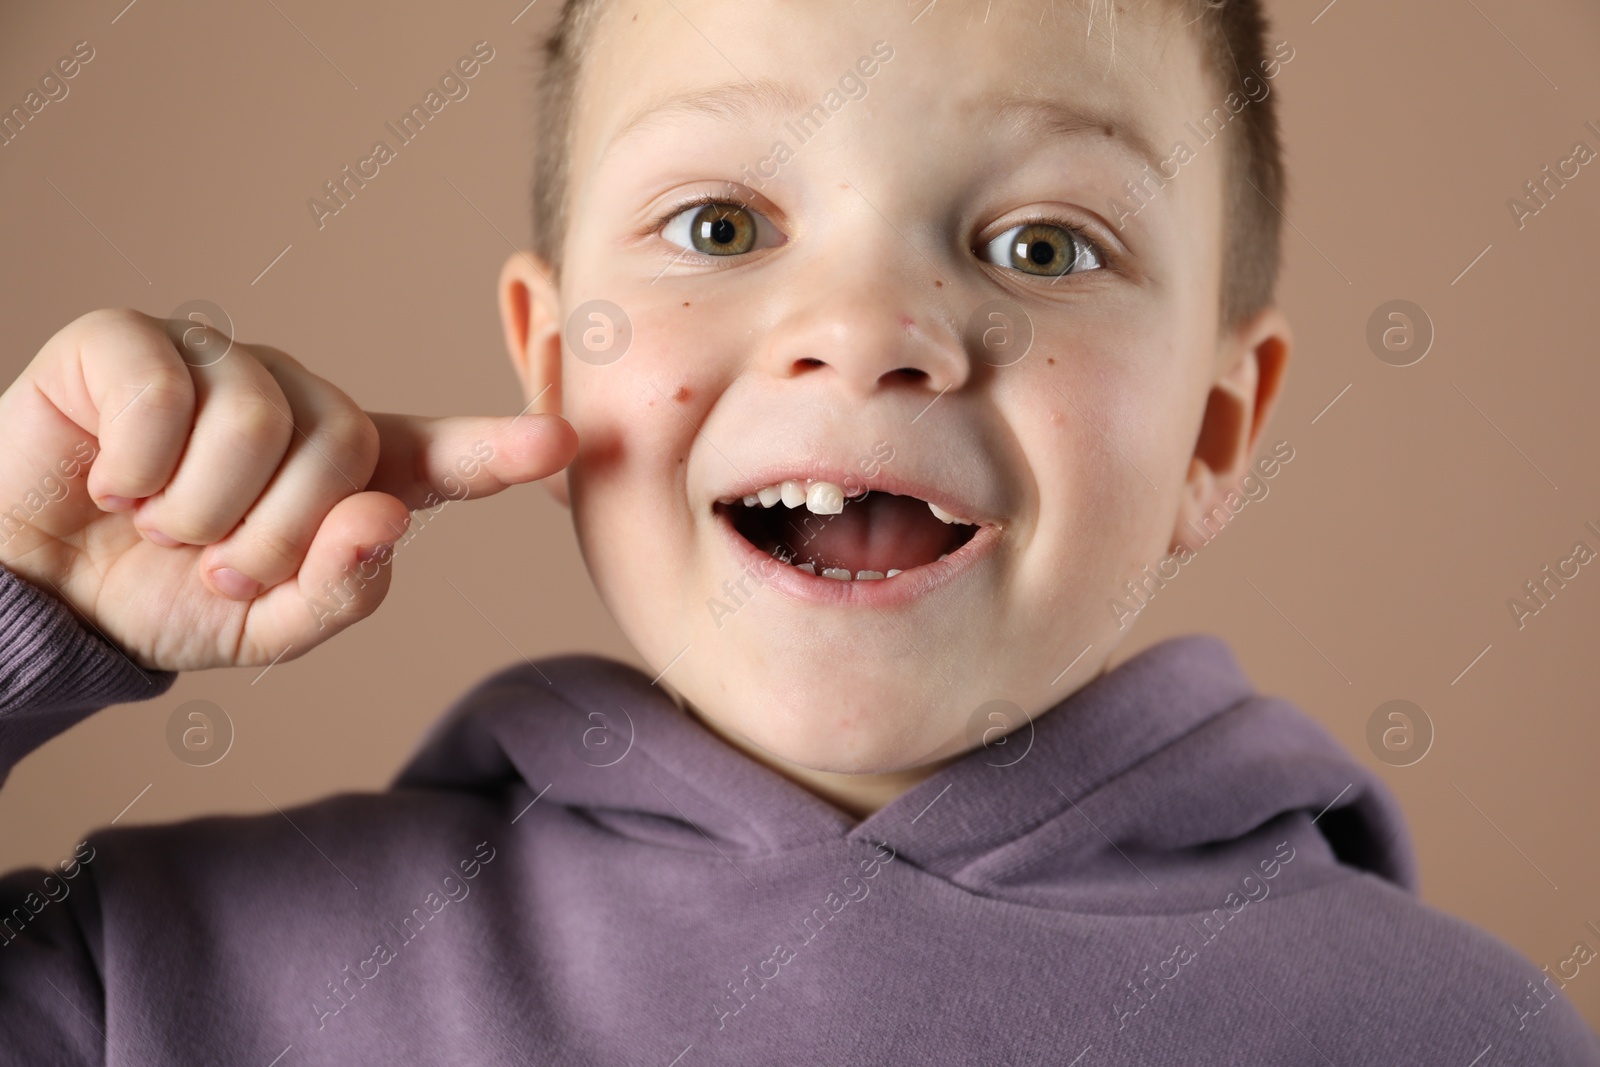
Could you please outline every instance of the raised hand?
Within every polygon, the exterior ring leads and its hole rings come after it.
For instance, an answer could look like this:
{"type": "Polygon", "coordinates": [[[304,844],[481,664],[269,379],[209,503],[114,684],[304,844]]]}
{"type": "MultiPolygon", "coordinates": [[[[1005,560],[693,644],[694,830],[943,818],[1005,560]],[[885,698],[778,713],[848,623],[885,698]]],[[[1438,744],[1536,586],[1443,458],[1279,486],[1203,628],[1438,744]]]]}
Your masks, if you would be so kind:
{"type": "Polygon", "coordinates": [[[179,670],[258,665],[303,654],[377,608],[389,590],[389,548],[406,530],[411,509],[484,496],[561,471],[576,453],[576,434],[556,415],[436,418],[364,412],[350,397],[279,349],[233,342],[209,329],[114,309],[86,314],[52,337],[0,399],[0,565],[62,599],[144,668],[179,670]]]}

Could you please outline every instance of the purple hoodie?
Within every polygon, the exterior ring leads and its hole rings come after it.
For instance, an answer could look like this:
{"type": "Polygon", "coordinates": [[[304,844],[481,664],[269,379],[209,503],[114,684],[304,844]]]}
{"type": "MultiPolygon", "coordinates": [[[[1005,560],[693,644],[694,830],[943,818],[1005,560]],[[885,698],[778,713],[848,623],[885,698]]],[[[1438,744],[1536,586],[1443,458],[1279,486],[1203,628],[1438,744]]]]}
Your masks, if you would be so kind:
{"type": "MultiPolygon", "coordinates": [[[[573,1064],[1150,1065],[1600,1065],[1600,1043],[1550,978],[1500,941],[1417,900],[1415,859],[1393,796],[1312,720],[1286,702],[1256,695],[1222,642],[1198,635],[1164,642],[1095,680],[998,746],[977,749],[860,822],[720,741],[629,666],[581,655],[516,665],[487,678],[458,700],[387,793],[340,795],[286,812],[101,831],[54,871],[24,870],[0,879],[0,1063],[34,1065],[573,1064]]],[[[141,671],[50,596],[0,570],[0,771],[97,708],[165,693],[176,676],[141,671]]]]}

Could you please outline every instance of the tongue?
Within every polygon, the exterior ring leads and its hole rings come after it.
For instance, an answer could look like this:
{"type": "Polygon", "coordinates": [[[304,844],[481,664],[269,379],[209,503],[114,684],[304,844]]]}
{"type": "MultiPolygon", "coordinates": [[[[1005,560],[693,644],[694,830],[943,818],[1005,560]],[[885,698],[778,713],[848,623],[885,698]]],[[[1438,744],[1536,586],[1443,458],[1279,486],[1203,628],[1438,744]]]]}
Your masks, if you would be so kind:
{"type": "Polygon", "coordinates": [[[797,552],[797,562],[814,561],[819,571],[826,567],[841,567],[855,573],[862,570],[885,572],[891,569],[903,570],[933,562],[954,546],[955,529],[932,515],[927,504],[917,498],[875,492],[858,501],[847,502],[841,514],[826,517],[821,523],[805,523],[805,537],[792,537],[789,543],[797,552]]]}

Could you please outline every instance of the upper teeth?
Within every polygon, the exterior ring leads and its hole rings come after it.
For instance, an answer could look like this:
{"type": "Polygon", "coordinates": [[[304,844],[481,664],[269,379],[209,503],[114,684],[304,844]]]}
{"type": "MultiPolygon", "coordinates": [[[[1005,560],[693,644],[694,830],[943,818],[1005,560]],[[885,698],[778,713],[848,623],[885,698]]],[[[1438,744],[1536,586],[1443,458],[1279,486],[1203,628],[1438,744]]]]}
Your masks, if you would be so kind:
{"type": "MultiPolygon", "coordinates": [[[[796,479],[788,479],[743,496],[742,501],[745,506],[770,508],[780,501],[788,508],[804,507],[813,514],[832,515],[841,513],[847,496],[840,486],[827,481],[803,481],[796,479]]],[[[961,518],[930,502],[929,506],[933,515],[946,524],[966,524],[967,520],[961,518]]]]}
{"type": "Polygon", "coordinates": [[[815,514],[839,514],[843,511],[844,498],[842,490],[831,483],[823,481],[810,483],[805,495],[805,504],[808,510],[815,514]]]}
{"type": "Polygon", "coordinates": [[[782,482],[767,486],[742,498],[743,505],[751,507],[758,506],[769,508],[781,501],[786,507],[793,508],[804,506],[810,512],[820,515],[834,515],[842,512],[845,500],[844,491],[836,484],[825,481],[804,481],[796,479],[789,479],[782,482]]]}

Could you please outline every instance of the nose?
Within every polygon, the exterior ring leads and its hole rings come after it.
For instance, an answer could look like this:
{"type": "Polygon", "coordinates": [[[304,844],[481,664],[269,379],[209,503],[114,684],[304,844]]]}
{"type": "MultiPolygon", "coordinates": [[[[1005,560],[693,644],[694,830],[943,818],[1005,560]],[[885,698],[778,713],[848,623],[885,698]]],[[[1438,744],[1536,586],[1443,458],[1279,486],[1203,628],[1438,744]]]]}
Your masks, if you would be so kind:
{"type": "Polygon", "coordinates": [[[837,248],[817,245],[796,272],[784,280],[794,297],[768,337],[764,360],[771,373],[790,378],[823,374],[854,395],[867,396],[884,389],[908,389],[935,395],[963,386],[972,371],[959,331],[948,325],[946,305],[939,295],[944,282],[904,239],[880,220],[861,220],[857,239],[837,248]],[[886,238],[860,238],[861,231],[885,230],[886,238]]]}

